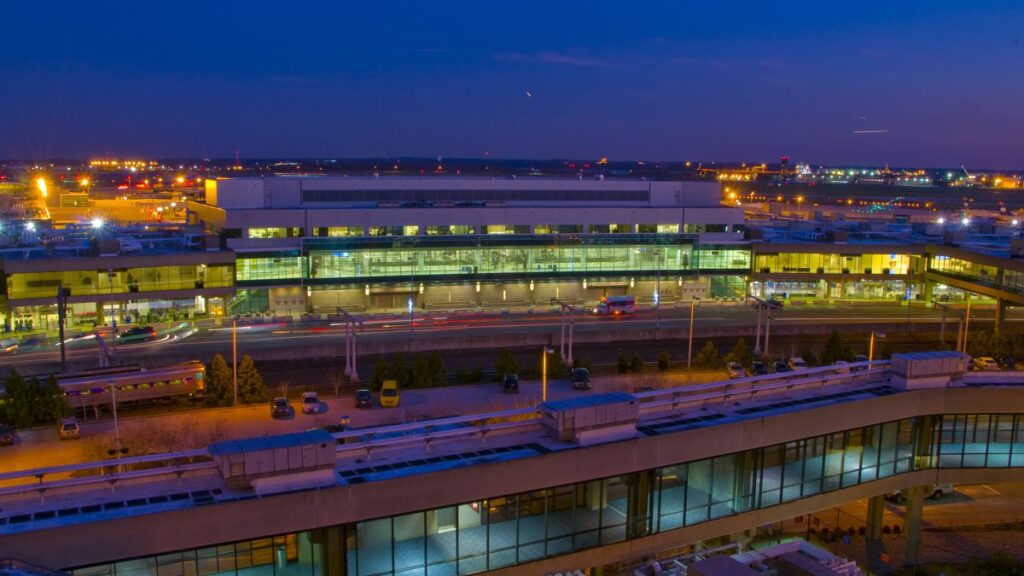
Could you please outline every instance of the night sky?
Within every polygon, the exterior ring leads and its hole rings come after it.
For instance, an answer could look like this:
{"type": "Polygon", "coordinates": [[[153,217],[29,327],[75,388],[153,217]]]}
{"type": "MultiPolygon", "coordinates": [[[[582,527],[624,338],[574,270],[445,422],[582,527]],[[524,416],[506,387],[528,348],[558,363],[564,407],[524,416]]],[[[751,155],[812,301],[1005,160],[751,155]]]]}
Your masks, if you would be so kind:
{"type": "Polygon", "coordinates": [[[814,163],[1022,168],[1024,153],[1024,1],[756,2],[331,2],[209,2],[4,2],[0,7],[0,158],[42,159],[92,156],[179,157],[311,157],[441,156],[515,158],[591,158],[667,160],[775,161],[780,155],[814,163]]]}

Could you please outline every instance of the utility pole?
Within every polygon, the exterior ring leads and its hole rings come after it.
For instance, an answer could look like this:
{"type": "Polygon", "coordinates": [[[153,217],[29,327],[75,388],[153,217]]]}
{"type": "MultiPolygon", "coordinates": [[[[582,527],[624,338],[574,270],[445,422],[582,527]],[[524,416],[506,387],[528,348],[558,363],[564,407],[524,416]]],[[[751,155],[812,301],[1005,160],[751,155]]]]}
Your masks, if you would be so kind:
{"type": "Polygon", "coordinates": [[[755,346],[753,352],[755,356],[760,356],[762,353],[760,344],[761,342],[761,334],[762,318],[764,310],[764,306],[759,303],[756,303],[757,311],[757,321],[755,339],[755,346]]]}
{"type": "Polygon", "coordinates": [[[970,319],[972,296],[972,292],[967,292],[967,303],[964,323],[963,338],[963,344],[961,352],[965,354],[967,349],[970,319]]]}
{"type": "Polygon", "coordinates": [[[363,321],[359,318],[353,316],[343,309],[338,306],[337,313],[343,316],[345,327],[345,352],[346,360],[344,374],[348,381],[356,384],[359,380],[357,368],[356,327],[358,324],[359,329],[363,330],[363,321]]]}

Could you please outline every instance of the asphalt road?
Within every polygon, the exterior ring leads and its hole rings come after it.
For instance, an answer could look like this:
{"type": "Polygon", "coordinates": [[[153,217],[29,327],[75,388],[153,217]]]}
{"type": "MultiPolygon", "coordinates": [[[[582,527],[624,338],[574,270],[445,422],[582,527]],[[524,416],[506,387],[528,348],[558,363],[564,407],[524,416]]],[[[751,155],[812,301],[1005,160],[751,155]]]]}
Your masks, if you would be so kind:
{"type": "MultiPolygon", "coordinates": [[[[529,314],[481,314],[470,313],[417,315],[411,328],[407,316],[368,320],[358,338],[362,342],[383,341],[402,341],[443,336],[476,337],[557,332],[560,325],[560,315],[546,311],[529,314]]],[[[775,313],[772,326],[828,323],[832,325],[863,325],[866,331],[879,322],[897,322],[909,318],[914,324],[941,322],[941,314],[938,310],[911,308],[909,316],[906,308],[890,305],[860,305],[854,306],[818,305],[814,306],[791,306],[775,313]]],[[[231,349],[231,328],[227,327],[197,330],[183,324],[159,335],[155,341],[117,346],[118,361],[158,366],[162,355],[172,352],[176,355],[188,354],[195,358],[206,359],[216,353],[229,354],[231,349]]],[[[342,342],[344,327],[328,323],[304,324],[270,323],[240,327],[237,332],[239,354],[261,349],[303,347],[342,342]]],[[[648,309],[627,317],[601,317],[586,315],[580,317],[575,328],[577,334],[611,329],[625,331],[687,328],[689,323],[689,307],[665,308],[659,311],[648,309]]],[[[756,312],[748,307],[707,304],[697,307],[694,324],[695,339],[700,340],[708,328],[752,326],[756,321],[756,312]]],[[[55,343],[19,349],[0,357],[0,366],[56,370],[59,365],[59,350],[55,343]]],[[[87,361],[98,356],[98,347],[94,338],[88,337],[67,343],[68,359],[87,361]]],[[[992,315],[991,311],[976,309],[972,316],[972,327],[981,328],[992,315]]],[[[947,325],[947,336],[955,339],[956,325],[951,320],[947,325]]],[[[1020,315],[1007,318],[1010,322],[1024,320],[1020,315]]]]}

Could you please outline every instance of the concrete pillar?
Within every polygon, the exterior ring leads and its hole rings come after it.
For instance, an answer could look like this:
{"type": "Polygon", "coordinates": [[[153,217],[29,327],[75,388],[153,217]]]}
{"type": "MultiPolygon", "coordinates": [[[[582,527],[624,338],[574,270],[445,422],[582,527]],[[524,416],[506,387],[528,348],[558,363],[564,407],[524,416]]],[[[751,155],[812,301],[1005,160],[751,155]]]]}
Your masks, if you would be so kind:
{"type": "Polygon", "coordinates": [[[323,529],[323,536],[320,548],[322,572],[323,576],[346,576],[347,568],[346,553],[345,549],[346,543],[343,533],[343,526],[333,526],[323,529]]]}
{"type": "Polygon", "coordinates": [[[653,480],[653,476],[650,471],[643,471],[628,476],[627,540],[645,536],[649,533],[650,519],[652,512],[649,508],[650,491],[653,480]]]}
{"type": "Polygon", "coordinates": [[[933,297],[933,292],[935,283],[930,281],[925,280],[923,283],[923,298],[925,302],[931,302],[933,297]]]}
{"type": "Polygon", "coordinates": [[[866,548],[868,568],[874,572],[884,573],[888,565],[881,562],[881,556],[885,551],[884,545],[882,541],[884,510],[884,497],[880,495],[868,498],[868,503],[866,523],[866,548]]]}
{"type": "Polygon", "coordinates": [[[922,509],[925,496],[930,490],[930,486],[918,486],[902,491],[906,500],[905,519],[903,534],[905,543],[904,556],[904,562],[908,565],[918,564],[918,556],[920,545],[920,534],[922,519],[922,509]]]}
{"type": "Polygon", "coordinates": [[[1005,321],[1006,301],[1002,299],[997,299],[995,310],[995,317],[994,332],[997,334],[1001,334],[1005,327],[1005,321]]]}

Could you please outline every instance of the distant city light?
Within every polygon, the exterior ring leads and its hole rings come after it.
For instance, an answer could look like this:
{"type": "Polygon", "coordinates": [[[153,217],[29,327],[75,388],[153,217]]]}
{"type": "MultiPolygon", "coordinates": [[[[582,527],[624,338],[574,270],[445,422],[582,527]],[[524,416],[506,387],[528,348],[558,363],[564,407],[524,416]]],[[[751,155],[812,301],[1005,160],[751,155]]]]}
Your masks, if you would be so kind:
{"type": "Polygon", "coordinates": [[[968,226],[970,223],[970,218],[968,217],[964,217],[961,221],[962,225],[964,226],[968,226]]]}
{"type": "Polygon", "coordinates": [[[94,217],[91,221],[91,227],[98,230],[102,228],[104,224],[104,220],[99,217],[94,217]]]}
{"type": "Polygon", "coordinates": [[[1017,219],[1013,219],[1011,223],[1012,226],[1015,227],[1019,225],[1019,221],[1017,219]]]}
{"type": "Polygon", "coordinates": [[[36,184],[41,193],[42,197],[47,197],[48,192],[46,180],[43,178],[39,178],[36,180],[36,184]]]}
{"type": "Polygon", "coordinates": [[[945,224],[945,219],[944,217],[940,217],[939,219],[938,217],[937,223],[941,225],[945,224]]]}
{"type": "Polygon", "coordinates": [[[182,184],[185,182],[185,178],[182,176],[178,176],[176,180],[178,184],[182,184]]]}
{"type": "Polygon", "coordinates": [[[89,186],[90,182],[89,178],[83,178],[79,180],[79,184],[83,187],[85,187],[89,186]]]}
{"type": "Polygon", "coordinates": [[[36,226],[35,222],[31,221],[29,221],[26,225],[26,229],[29,231],[35,231],[36,227],[36,226]]]}

